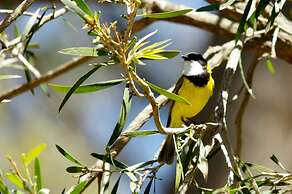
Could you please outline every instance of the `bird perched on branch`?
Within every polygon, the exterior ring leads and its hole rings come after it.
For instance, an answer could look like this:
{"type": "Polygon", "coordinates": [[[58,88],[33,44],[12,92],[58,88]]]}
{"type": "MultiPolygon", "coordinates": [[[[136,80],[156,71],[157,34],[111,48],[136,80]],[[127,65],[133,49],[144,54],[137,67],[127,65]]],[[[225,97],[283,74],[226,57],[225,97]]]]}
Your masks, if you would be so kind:
{"type": "MultiPolygon", "coordinates": [[[[186,121],[198,114],[205,106],[212,95],[214,86],[214,81],[211,74],[211,68],[204,57],[200,54],[193,52],[183,56],[184,62],[183,75],[179,79],[175,86],[174,93],[184,98],[190,102],[190,104],[186,104],[178,102],[171,102],[171,105],[168,118],[167,127],[172,128],[182,128],[186,121]]],[[[175,153],[175,149],[174,140],[172,135],[168,135],[165,140],[164,144],[163,144],[158,157],[158,162],[164,164],[171,164],[173,161],[175,153]]]]}

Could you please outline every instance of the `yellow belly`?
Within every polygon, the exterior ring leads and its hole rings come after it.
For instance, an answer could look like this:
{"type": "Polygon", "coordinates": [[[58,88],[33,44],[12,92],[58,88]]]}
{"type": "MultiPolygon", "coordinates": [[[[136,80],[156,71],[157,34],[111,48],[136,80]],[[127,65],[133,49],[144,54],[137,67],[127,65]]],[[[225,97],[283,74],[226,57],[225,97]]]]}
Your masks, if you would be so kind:
{"type": "Polygon", "coordinates": [[[207,103],[210,97],[212,96],[213,92],[214,85],[214,81],[210,75],[210,79],[208,83],[205,87],[200,87],[196,86],[186,78],[183,78],[183,83],[181,87],[178,91],[178,95],[183,97],[188,100],[191,104],[189,105],[184,103],[174,102],[171,113],[171,119],[169,125],[169,127],[175,128],[176,127],[180,127],[184,124],[183,120],[193,117],[199,113],[204,107],[207,103]]]}

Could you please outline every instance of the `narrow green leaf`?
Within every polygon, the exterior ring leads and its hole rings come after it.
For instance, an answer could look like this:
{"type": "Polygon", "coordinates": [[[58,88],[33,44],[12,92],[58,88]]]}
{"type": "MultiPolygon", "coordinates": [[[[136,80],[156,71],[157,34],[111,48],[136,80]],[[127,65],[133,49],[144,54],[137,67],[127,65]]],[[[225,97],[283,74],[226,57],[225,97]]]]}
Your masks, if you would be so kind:
{"type": "Polygon", "coordinates": [[[132,138],[133,137],[143,136],[147,136],[151,135],[160,134],[160,132],[156,130],[157,131],[142,130],[138,130],[140,131],[130,131],[122,134],[125,136],[130,137],[132,138]]]}
{"type": "Polygon", "coordinates": [[[175,57],[181,52],[177,50],[167,50],[163,51],[157,54],[164,57],[168,59],[170,59],[175,57]]]}
{"type": "Polygon", "coordinates": [[[288,171],[286,169],[276,156],[274,154],[269,158],[274,162],[280,167],[286,171],[288,171]]]}
{"type": "Polygon", "coordinates": [[[133,165],[128,167],[129,168],[124,169],[126,170],[124,171],[133,172],[137,170],[142,170],[142,168],[145,168],[143,167],[151,165],[156,162],[158,161],[156,160],[151,160],[149,161],[143,162],[136,164],[133,165]]]}
{"type": "Polygon", "coordinates": [[[71,166],[67,168],[66,167],[66,171],[69,173],[79,173],[83,172],[84,168],[85,167],[77,166],[71,166]]]}
{"type": "Polygon", "coordinates": [[[38,191],[42,189],[42,180],[41,173],[40,162],[38,158],[35,158],[34,165],[34,175],[36,179],[37,192],[38,191]]]}
{"type": "Polygon", "coordinates": [[[56,146],[57,150],[66,158],[70,161],[81,166],[84,166],[80,163],[82,162],[80,162],[76,159],[74,158],[76,157],[71,156],[73,155],[69,153],[69,152],[65,150],[61,147],[57,145],[56,146]]]}
{"type": "Polygon", "coordinates": [[[176,11],[164,12],[156,13],[144,14],[142,15],[146,18],[153,18],[162,19],[176,17],[180,16],[185,15],[185,14],[190,12],[194,10],[192,9],[184,9],[176,11]]]}
{"type": "MultiPolygon", "coordinates": [[[[78,5],[76,1],[79,1],[77,0],[61,0],[62,3],[70,9],[70,11],[74,12],[75,13],[85,21],[88,22],[92,22],[93,20],[93,16],[90,16],[90,14],[86,13],[88,10],[86,10],[85,6],[78,7],[81,5],[78,5]]],[[[90,11],[89,11],[89,12],[93,13],[90,11]]],[[[88,8],[89,10],[89,7],[88,8]]]]}
{"type": "Polygon", "coordinates": [[[87,79],[96,71],[103,65],[99,65],[97,66],[96,66],[80,78],[79,79],[78,81],[74,83],[74,84],[67,93],[64,98],[59,107],[59,112],[60,112],[65,104],[69,99],[70,97],[79,86],[87,79]]]}
{"type": "Polygon", "coordinates": [[[24,189],[24,185],[20,178],[14,173],[9,173],[11,172],[7,173],[6,172],[5,176],[11,183],[20,189],[24,189]]]}
{"type": "Polygon", "coordinates": [[[70,194],[79,194],[83,192],[86,187],[88,183],[88,181],[83,181],[79,183],[78,182],[78,186],[77,184],[72,191],[71,190],[70,194]]]}
{"type": "Polygon", "coordinates": [[[105,53],[103,49],[102,51],[103,46],[102,45],[98,45],[95,47],[78,47],[66,48],[59,51],[58,52],[66,55],[81,56],[94,56],[92,57],[101,56],[107,56],[108,54],[106,51],[105,53]]]}
{"type": "Polygon", "coordinates": [[[273,64],[271,59],[269,57],[266,61],[266,66],[269,72],[273,75],[276,73],[275,68],[273,64]]]}
{"type": "Polygon", "coordinates": [[[272,10],[270,14],[270,17],[268,18],[268,22],[265,29],[266,32],[270,31],[274,25],[273,25],[276,18],[280,12],[281,12],[284,5],[286,1],[287,0],[278,0],[274,2],[274,5],[272,10]]]}
{"type": "Polygon", "coordinates": [[[118,188],[121,178],[122,175],[120,175],[112,190],[111,193],[112,194],[116,194],[118,189],[118,188]]]}
{"type": "Polygon", "coordinates": [[[23,34],[23,38],[24,38],[30,33],[32,28],[37,20],[39,15],[40,9],[37,9],[35,13],[34,13],[32,17],[30,17],[30,18],[26,24],[26,26],[24,28],[23,34]]]}
{"type": "Polygon", "coordinates": [[[160,94],[161,94],[167,97],[172,100],[176,101],[177,102],[185,103],[189,105],[190,105],[190,102],[184,98],[180,96],[166,90],[149,82],[147,82],[147,83],[151,89],[152,89],[160,94]]]}
{"type": "Polygon", "coordinates": [[[237,42],[240,38],[241,35],[244,31],[244,27],[248,18],[247,18],[249,14],[250,10],[251,12],[251,7],[253,0],[249,0],[246,6],[243,14],[241,18],[240,23],[237,30],[235,37],[236,44],[237,42]]]}
{"type": "Polygon", "coordinates": [[[21,76],[17,75],[0,75],[0,80],[13,79],[21,78],[21,76]]]}
{"type": "Polygon", "coordinates": [[[0,174],[0,193],[7,194],[9,194],[9,192],[8,188],[4,183],[0,174]]]}
{"type": "Polygon", "coordinates": [[[145,189],[144,194],[150,194],[151,187],[153,182],[154,178],[152,178],[147,185],[145,189]]]}
{"type": "Polygon", "coordinates": [[[249,168],[254,170],[260,173],[264,172],[268,172],[270,173],[274,172],[273,170],[264,166],[252,163],[245,163],[245,165],[249,167],[249,168]]]}
{"type": "Polygon", "coordinates": [[[127,50],[132,48],[137,42],[138,41],[137,37],[134,36],[128,44],[127,46],[127,50]]]}
{"type": "Polygon", "coordinates": [[[112,165],[121,169],[126,169],[127,167],[127,165],[123,163],[118,161],[119,160],[112,159],[109,157],[101,154],[95,153],[91,153],[91,157],[92,156],[98,159],[103,160],[104,160],[112,165]]]}
{"type": "Polygon", "coordinates": [[[178,189],[180,185],[182,179],[183,173],[182,165],[176,165],[176,172],[175,177],[176,175],[175,180],[175,191],[178,191],[178,189]]]}
{"type": "Polygon", "coordinates": [[[19,37],[21,35],[18,27],[16,26],[18,25],[14,25],[13,28],[13,34],[15,38],[19,37]]]}
{"type": "Polygon", "coordinates": [[[196,12],[209,11],[218,11],[220,7],[220,3],[214,3],[206,6],[204,6],[200,8],[196,9],[196,12]]]}
{"type": "Polygon", "coordinates": [[[46,144],[41,144],[32,149],[27,153],[23,153],[22,156],[22,160],[25,166],[27,166],[40,155],[41,151],[42,153],[43,151],[46,147],[46,144]]]}
{"type": "MultiPolygon", "coordinates": [[[[119,84],[126,80],[124,79],[116,79],[118,80],[113,80],[101,82],[97,82],[92,84],[82,85],[77,88],[74,92],[76,94],[88,93],[93,92],[97,92],[97,91],[105,89],[119,84]]],[[[48,84],[55,92],[66,93],[69,91],[72,86],[66,85],[54,84],[50,83],[48,84]]]]}
{"type": "Polygon", "coordinates": [[[131,105],[131,102],[132,96],[130,92],[129,85],[127,84],[124,90],[123,101],[121,106],[120,111],[119,119],[115,127],[107,145],[108,147],[112,145],[120,135],[125,125],[128,113],[129,113],[131,105]]]}
{"type": "Polygon", "coordinates": [[[92,17],[94,16],[93,12],[92,11],[88,5],[84,0],[74,0],[77,4],[77,6],[87,14],[92,17]]]}
{"type": "Polygon", "coordinates": [[[248,84],[244,74],[244,70],[243,68],[242,61],[240,58],[239,63],[239,65],[241,77],[244,85],[249,94],[254,98],[255,98],[255,96],[252,90],[248,84]]]}

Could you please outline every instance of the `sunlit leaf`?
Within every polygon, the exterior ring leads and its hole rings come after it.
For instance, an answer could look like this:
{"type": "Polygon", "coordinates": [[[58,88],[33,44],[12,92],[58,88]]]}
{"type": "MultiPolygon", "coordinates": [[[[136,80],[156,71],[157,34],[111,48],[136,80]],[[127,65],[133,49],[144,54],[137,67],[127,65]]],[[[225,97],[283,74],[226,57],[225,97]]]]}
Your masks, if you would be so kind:
{"type": "Polygon", "coordinates": [[[127,85],[124,90],[124,92],[122,104],[120,110],[119,120],[118,121],[115,127],[107,145],[107,146],[111,146],[114,143],[121,133],[124,127],[127,117],[128,114],[131,106],[131,101],[132,97],[130,92],[129,85],[127,85]]]}
{"type": "Polygon", "coordinates": [[[84,75],[81,77],[80,77],[78,81],[74,83],[74,84],[67,93],[61,103],[59,107],[59,112],[60,112],[65,104],[69,99],[70,97],[81,84],[87,79],[96,71],[103,65],[98,65],[96,66],[84,75]]]}
{"type": "Polygon", "coordinates": [[[42,178],[41,173],[40,162],[38,158],[35,158],[34,165],[34,175],[36,179],[36,184],[37,190],[38,192],[41,188],[42,190],[42,178]]]}
{"type": "Polygon", "coordinates": [[[6,172],[5,176],[10,182],[20,189],[24,189],[24,185],[22,181],[15,173],[9,173],[11,172],[7,173],[6,172]]]}
{"type": "Polygon", "coordinates": [[[58,52],[66,55],[81,56],[94,56],[92,57],[101,56],[106,56],[109,54],[103,50],[100,50],[104,47],[102,45],[98,45],[95,47],[78,47],[66,48],[59,51],[58,52]]]}
{"type": "MultiPolygon", "coordinates": [[[[126,80],[124,79],[116,79],[118,80],[113,80],[101,82],[97,82],[92,84],[82,85],[77,88],[74,92],[74,93],[79,94],[84,93],[97,92],[97,91],[105,89],[119,84],[126,80]]],[[[66,93],[70,90],[72,86],[66,85],[55,84],[49,83],[48,85],[56,92],[66,93]]]]}
{"type": "Polygon", "coordinates": [[[17,75],[0,75],[0,80],[13,79],[21,78],[21,76],[17,75]]]}
{"type": "Polygon", "coordinates": [[[70,161],[81,166],[82,166],[81,162],[80,162],[67,151],[65,150],[61,147],[57,145],[56,146],[57,150],[66,158],[70,161]]]}
{"type": "Polygon", "coordinates": [[[152,89],[160,94],[165,96],[172,100],[173,100],[177,102],[185,103],[189,105],[190,105],[190,102],[184,98],[175,94],[164,89],[149,82],[147,82],[147,83],[151,89],[152,89]]]}
{"type": "Polygon", "coordinates": [[[269,72],[273,75],[276,73],[275,68],[273,64],[271,59],[269,57],[266,61],[266,66],[269,72]]]}
{"type": "Polygon", "coordinates": [[[39,156],[42,151],[46,148],[46,144],[41,144],[32,149],[27,153],[23,153],[22,156],[22,160],[25,166],[27,166],[39,156]]]}
{"type": "Polygon", "coordinates": [[[127,168],[127,165],[121,162],[104,155],[96,153],[91,153],[91,157],[92,156],[100,160],[103,160],[112,165],[121,169],[123,169],[127,168]]]}
{"type": "Polygon", "coordinates": [[[192,9],[184,9],[176,11],[163,12],[157,13],[144,14],[142,15],[146,18],[153,18],[162,19],[176,17],[184,15],[194,10],[192,9]]]}

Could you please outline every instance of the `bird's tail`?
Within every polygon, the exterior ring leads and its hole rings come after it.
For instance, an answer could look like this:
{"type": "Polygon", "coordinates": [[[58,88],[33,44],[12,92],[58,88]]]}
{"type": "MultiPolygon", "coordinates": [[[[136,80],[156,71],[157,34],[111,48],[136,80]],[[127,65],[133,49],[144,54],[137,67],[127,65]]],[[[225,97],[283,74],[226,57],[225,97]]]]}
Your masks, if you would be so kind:
{"type": "Polygon", "coordinates": [[[175,147],[173,137],[172,135],[168,135],[165,140],[159,153],[158,158],[158,162],[162,164],[171,164],[173,161],[175,154],[175,147]]]}

